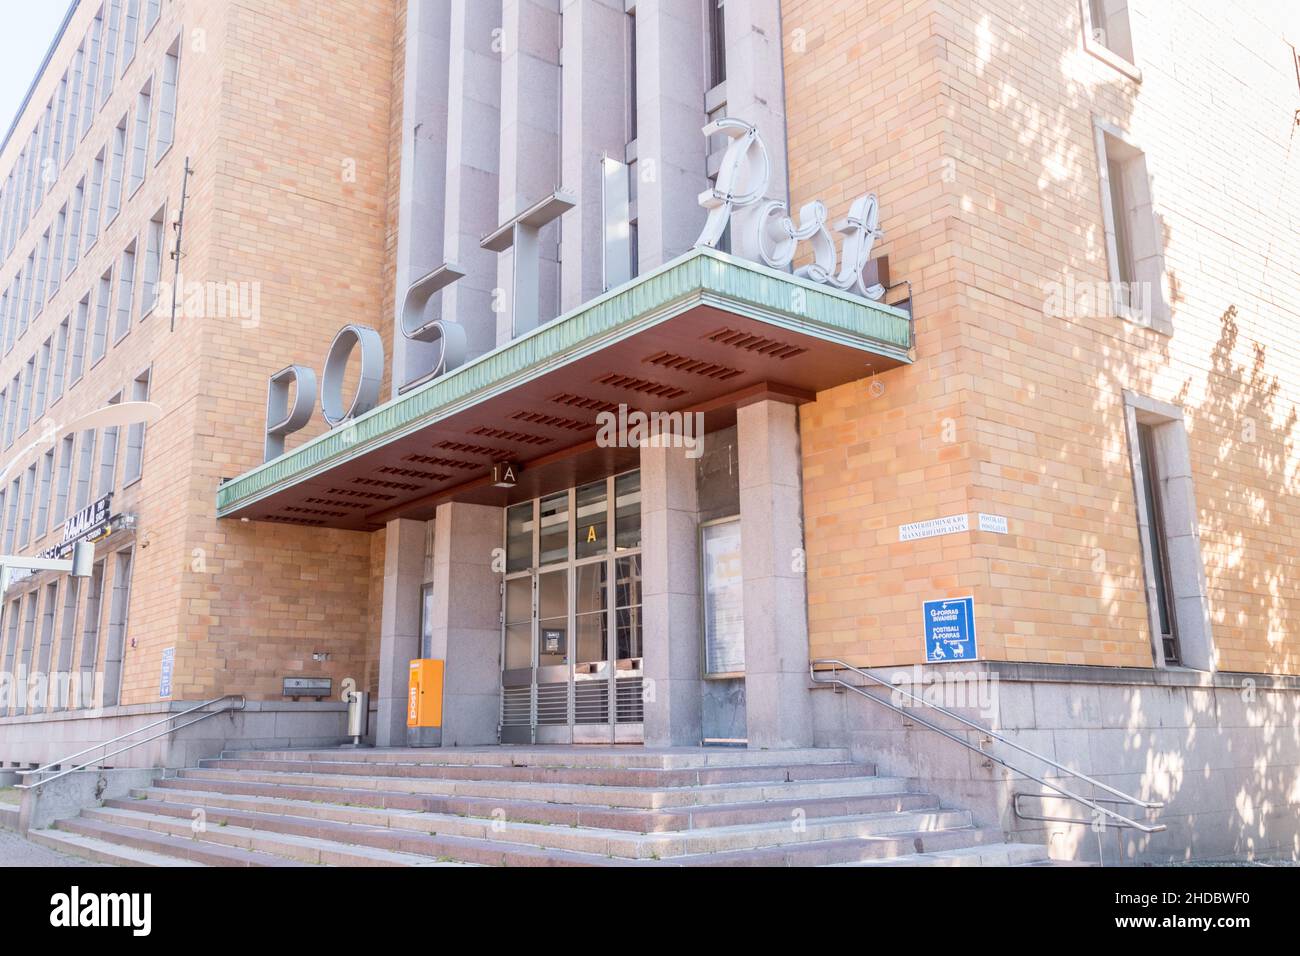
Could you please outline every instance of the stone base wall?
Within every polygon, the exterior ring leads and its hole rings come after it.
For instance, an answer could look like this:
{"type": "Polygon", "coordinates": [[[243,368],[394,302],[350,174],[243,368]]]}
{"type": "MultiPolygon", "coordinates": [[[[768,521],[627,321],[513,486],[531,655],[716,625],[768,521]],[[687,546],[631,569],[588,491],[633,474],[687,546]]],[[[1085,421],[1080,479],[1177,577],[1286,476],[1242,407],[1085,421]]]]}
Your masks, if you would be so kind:
{"type": "MultiPolygon", "coordinates": [[[[949,685],[965,689],[965,698],[948,693],[949,708],[1056,762],[1144,800],[1166,804],[1156,811],[1107,804],[1132,819],[1165,824],[1166,831],[1150,834],[1114,827],[1018,819],[1013,806],[1016,793],[1049,794],[1049,799],[1021,799],[1025,813],[1091,821],[1093,810],[1062,798],[1022,775],[1015,775],[921,724],[924,718],[979,744],[982,735],[928,708],[915,708],[916,720],[906,721],[893,710],[852,694],[819,687],[813,694],[818,746],[848,746],[858,758],[877,762],[881,773],[909,777],[953,805],[971,809],[980,824],[1001,826],[1012,839],[1047,843],[1056,859],[1133,863],[1225,858],[1300,858],[1300,680],[1292,677],[1188,671],[994,663],[961,665],[961,673],[978,678],[949,685]]],[[[1087,783],[995,741],[987,749],[1017,767],[1085,796],[1095,793],[1087,783]]],[[[873,672],[922,697],[939,693],[935,679],[955,672],[952,666],[880,669],[873,672]]]]}

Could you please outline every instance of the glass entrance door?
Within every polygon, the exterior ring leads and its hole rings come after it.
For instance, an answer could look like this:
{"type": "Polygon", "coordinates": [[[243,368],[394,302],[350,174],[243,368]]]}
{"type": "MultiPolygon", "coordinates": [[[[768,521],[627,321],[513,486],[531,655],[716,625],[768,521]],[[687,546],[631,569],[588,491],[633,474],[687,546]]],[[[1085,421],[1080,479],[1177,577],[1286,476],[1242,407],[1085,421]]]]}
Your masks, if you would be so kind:
{"type": "Polygon", "coordinates": [[[642,679],[640,491],[639,472],[630,472],[508,508],[506,526],[506,570],[502,588],[502,676],[501,739],[505,743],[640,742],[643,722],[642,679]]]}

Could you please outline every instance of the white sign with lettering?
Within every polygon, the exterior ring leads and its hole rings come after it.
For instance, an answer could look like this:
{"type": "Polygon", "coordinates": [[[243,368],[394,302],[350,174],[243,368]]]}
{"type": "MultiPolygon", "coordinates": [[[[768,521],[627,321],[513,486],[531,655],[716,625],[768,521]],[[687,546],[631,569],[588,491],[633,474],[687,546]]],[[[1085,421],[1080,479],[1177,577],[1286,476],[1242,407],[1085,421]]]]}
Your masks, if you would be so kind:
{"type": "Polygon", "coordinates": [[[925,520],[899,526],[899,541],[912,541],[950,534],[965,532],[970,529],[969,514],[960,514],[925,520]]]}
{"type": "Polygon", "coordinates": [[[979,530],[989,532],[1000,534],[1008,534],[1008,520],[1005,516],[982,513],[978,513],[979,530]]]}

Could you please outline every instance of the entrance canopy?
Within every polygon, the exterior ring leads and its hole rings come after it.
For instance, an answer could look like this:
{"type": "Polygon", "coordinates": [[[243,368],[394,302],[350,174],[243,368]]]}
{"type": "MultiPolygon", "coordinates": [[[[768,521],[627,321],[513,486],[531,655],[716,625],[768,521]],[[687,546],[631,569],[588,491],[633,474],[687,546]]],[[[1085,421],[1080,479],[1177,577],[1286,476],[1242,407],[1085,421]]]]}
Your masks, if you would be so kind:
{"type": "Polygon", "coordinates": [[[908,312],[707,249],[697,249],[220,486],[217,515],[316,527],[374,531],[397,517],[428,520],[440,502],[455,500],[502,506],[638,466],[639,450],[598,441],[603,412],[618,416],[621,408],[644,412],[702,412],[707,430],[732,424],[737,406],[758,400],[811,401],[817,392],[908,363],[913,331],[908,312]],[[522,463],[517,486],[503,489],[492,484],[492,464],[507,461],[522,463]]]}

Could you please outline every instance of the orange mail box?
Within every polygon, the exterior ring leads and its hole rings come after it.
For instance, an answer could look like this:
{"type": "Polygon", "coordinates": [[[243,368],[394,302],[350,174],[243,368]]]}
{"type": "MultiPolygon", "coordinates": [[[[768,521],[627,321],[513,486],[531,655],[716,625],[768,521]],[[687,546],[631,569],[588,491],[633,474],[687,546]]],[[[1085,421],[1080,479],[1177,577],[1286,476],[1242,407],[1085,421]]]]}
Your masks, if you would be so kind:
{"type": "Polygon", "coordinates": [[[437,659],[417,659],[410,662],[408,700],[408,727],[441,727],[444,668],[444,661],[437,659]]]}

